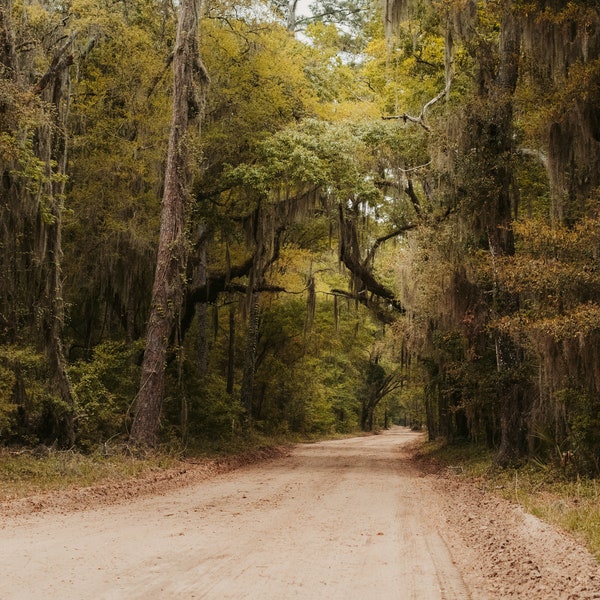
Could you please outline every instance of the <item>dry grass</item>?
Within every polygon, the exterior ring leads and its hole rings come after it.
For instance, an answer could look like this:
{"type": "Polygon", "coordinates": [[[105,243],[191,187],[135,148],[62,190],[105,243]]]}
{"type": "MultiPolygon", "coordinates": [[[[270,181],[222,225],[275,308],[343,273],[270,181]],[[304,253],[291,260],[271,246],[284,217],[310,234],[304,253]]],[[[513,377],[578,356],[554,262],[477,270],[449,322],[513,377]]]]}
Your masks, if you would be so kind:
{"type": "Polygon", "coordinates": [[[597,479],[579,478],[572,480],[564,479],[559,471],[553,478],[553,475],[534,473],[525,473],[515,479],[515,497],[525,509],[543,520],[558,526],[572,533],[589,548],[592,553],[600,560],[600,484],[597,479]]]}
{"type": "Polygon", "coordinates": [[[63,451],[40,446],[36,448],[0,448],[0,502],[32,496],[49,492],[140,479],[150,474],[176,467],[186,460],[191,462],[225,458],[229,456],[251,456],[257,449],[284,446],[299,440],[292,440],[288,437],[269,437],[254,433],[223,440],[205,441],[192,447],[183,448],[179,443],[168,444],[154,451],[132,454],[126,445],[117,443],[110,446],[102,445],[93,452],[86,454],[71,450],[63,451]]]}
{"type": "Polygon", "coordinates": [[[437,462],[459,477],[465,478],[475,482],[489,491],[519,504],[527,511],[545,521],[568,531],[578,539],[600,560],[600,480],[580,477],[566,471],[559,466],[547,465],[534,461],[517,468],[500,469],[493,466],[493,453],[487,449],[469,444],[454,446],[448,446],[438,443],[426,443],[420,451],[420,455],[424,460],[437,462]]]}
{"type": "Polygon", "coordinates": [[[48,449],[30,450],[31,449],[14,450],[0,449],[0,501],[15,499],[72,487],[85,487],[110,481],[131,479],[141,477],[149,472],[170,467],[177,461],[172,455],[159,453],[146,456],[142,459],[133,457],[124,452],[115,451],[108,455],[97,453],[86,455],[71,451],[60,451],[48,449]]]}

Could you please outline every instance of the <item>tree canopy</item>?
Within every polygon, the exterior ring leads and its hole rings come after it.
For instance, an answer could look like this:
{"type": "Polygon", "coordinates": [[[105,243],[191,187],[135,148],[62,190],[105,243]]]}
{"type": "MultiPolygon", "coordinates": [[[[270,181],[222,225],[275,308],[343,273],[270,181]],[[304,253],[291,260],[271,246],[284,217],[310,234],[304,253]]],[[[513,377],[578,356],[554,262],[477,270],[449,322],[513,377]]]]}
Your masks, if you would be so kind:
{"type": "Polygon", "coordinates": [[[401,423],[426,427],[430,436],[477,441],[495,448],[499,465],[532,456],[551,461],[570,451],[579,472],[600,472],[599,282],[597,276],[600,173],[600,13],[594,2],[536,0],[477,3],[472,1],[314,1],[308,14],[297,14],[298,3],[261,0],[207,3],[134,0],[108,5],[104,0],[30,1],[3,0],[0,4],[0,217],[0,443],[75,445],[88,450],[112,437],[128,440],[135,417],[151,401],[159,408],[150,433],[134,428],[135,442],[229,440],[248,431],[325,434],[401,423]],[[165,214],[175,189],[180,201],[177,236],[164,238],[165,214]],[[153,391],[147,383],[158,368],[165,381],[153,391]],[[155,286],[168,280],[171,293],[159,300],[155,286]],[[151,326],[159,319],[165,327],[153,337],[151,326]],[[148,368],[152,346],[162,348],[148,368]]]}

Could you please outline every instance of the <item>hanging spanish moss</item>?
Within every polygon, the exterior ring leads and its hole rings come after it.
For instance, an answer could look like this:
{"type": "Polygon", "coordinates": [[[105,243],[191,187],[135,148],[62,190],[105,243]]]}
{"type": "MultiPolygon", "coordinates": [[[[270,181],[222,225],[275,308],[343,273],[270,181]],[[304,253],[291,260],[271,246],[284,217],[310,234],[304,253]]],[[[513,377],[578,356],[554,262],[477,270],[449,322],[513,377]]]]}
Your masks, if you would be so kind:
{"type": "Polygon", "coordinates": [[[586,3],[571,2],[567,5],[547,0],[538,0],[536,10],[530,10],[522,16],[524,51],[532,84],[537,85],[540,95],[550,92],[555,96],[555,109],[546,123],[549,174],[554,194],[553,216],[561,222],[571,221],[586,212],[586,199],[600,184],[600,119],[598,115],[600,100],[600,11],[586,3]],[[585,94],[580,93],[582,89],[586,90],[585,94]]]}
{"type": "MultiPolygon", "coordinates": [[[[307,292],[307,300],[305,326],[305,334],[310,333],[313,327],[316,309],[316,285],[314,276],[312,272],[312,265],[311,268],[311,272],[309,276],[306,288],[307,292]]],[[[334,304],[334,312],[336,308],[334,304]]],[[[337,323],[336,328],[337,330],[337,323]]]]}
{"type": "Polygon", "coordinates": [[[339,323],[340,313],[338,303],[338,298],[337,294],[334,294],[333,299],[333,310],[334,328],[336,332],[339,332],[339,323]]]}

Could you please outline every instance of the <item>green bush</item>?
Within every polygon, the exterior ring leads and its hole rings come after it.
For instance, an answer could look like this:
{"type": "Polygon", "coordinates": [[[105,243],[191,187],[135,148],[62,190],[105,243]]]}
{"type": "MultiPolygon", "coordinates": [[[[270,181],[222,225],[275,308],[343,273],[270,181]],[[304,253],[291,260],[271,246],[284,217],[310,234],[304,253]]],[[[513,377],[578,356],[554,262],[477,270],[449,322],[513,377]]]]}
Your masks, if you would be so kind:
{"type": "Polygon", "coordinates": [[[39,437],[43,428],[44,415],[48,413],[55,401],[47,387],[47,373],[45,357],[29,346],[6,345],[0,345],[0,442],[36,444],[40,441],[39,437]]]}
{"type": "Polygon", "coordinates": [[[600,401],[592,396],[584,390],[573,388],[566,388],[557,393],[558,399],[565,404],[569,429],[569,439],[572,450],[571,458],[579,473],[596,476],[600,474],[600,401]]]}
{"type": "Polygon", "coordinates": [[[132,346],[124,343],[108,341],[95,347],[90,361],[79,361],[70,367],[69,372],[76,401],[75,411],[77,443],[84,448],[88,448],[126,431],[130,410],[133,404],[139,381],[139,370],[133,359],[141,349],[136,345],[132,346]]]}

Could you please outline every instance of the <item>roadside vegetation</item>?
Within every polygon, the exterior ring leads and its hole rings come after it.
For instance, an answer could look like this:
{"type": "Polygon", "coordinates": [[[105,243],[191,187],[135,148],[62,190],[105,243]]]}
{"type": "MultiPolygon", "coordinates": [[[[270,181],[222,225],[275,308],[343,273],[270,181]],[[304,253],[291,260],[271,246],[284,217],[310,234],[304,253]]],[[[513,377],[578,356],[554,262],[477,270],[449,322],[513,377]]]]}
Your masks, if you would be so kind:
{"type": "Polygon", "coordinates": [[[296,443],[310,443],[326,439],[339,439],[361,434],[302,435],[291,433],[275,435],[265,435],[251,431],[215,439],[195,440],[193,447],[183,447],[177,439],[156,448],[142,451],[121,441],[110,441],[84,453],[78,449],[63,450],[45,446],[0,448],[0,503],[62,490],[117,483],[126,486],[129,482],[171,469],[184,468],[189,465],[205,464],[237,457],[241,462],[252,461],[254,456],[269,455],[296,443]]]}
{"type": "Polygon", "coordinates": [[[473,483],[489,492],[503,497],[520,505],[526,511],[543,520],[571,533],[580,541],[600,560],[600,482],[595,478],[579,476],[574,470],[570,457],[557,452],[555,460],[548,462],[530,460],[518,466],[500,468],[494,464],[494,453],[487,448],[467,443],[450,445],[437,441],[425,443],[418,452],[418,458],[438,468],[445,468],[451,475],[473,483]]]}
{"type": "Polygon", "coordinates": [[[98,451],[90,454],[67,450],[58,450],[41,447],[36,449],[4,449],[0,450],[0,502],[22,498],[75,487],[85,487],[110,482],[122,482],[141,477],[153,472],[176,466],[178,459],[176,455],[169,453],[154,453],[143,458],[130,456],[122,452],[113,452],[106,454],[98,451]]]}
{"type": "Polygon", "coordinates": [[[600,8],[590,0],[429,1],[313,0],[309,16],[294,13],[299,3],[277,0],[214,1],[0,0],[0,439],[8,475],[15,480],[68,480],[147,468],[108,446],[131,448],[136,457],[154,448],[175,460],[180,453],[244,452],[248,445],[369,432],[396,423],[425,427],[432,439],[467,440],[487,447],[497,476],[514,473],[514,482],[496,484],[526,503],[551,483],[581,491],[582,499],[565,501],[555,512],[579,528],[575,509],[594,493],[593,478],[600,475],[600,8]]]}

